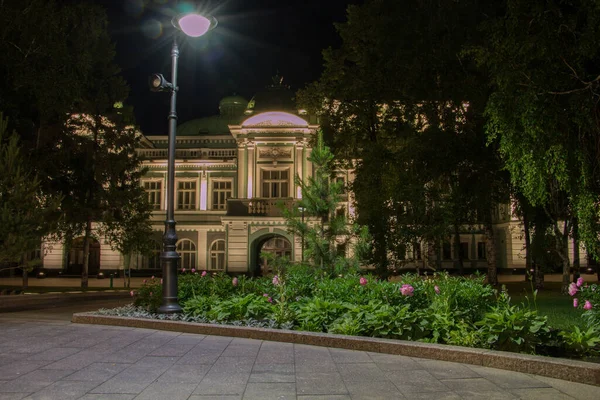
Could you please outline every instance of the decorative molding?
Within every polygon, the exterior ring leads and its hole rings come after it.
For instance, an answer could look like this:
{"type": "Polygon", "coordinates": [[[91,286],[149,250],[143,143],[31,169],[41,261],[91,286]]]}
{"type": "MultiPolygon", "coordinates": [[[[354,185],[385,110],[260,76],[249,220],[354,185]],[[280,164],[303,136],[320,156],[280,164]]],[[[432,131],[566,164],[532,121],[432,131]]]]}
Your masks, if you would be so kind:
{"type": "Polygon", "coordinates": [[[290,159],[292,156],[292,148],[270,147],[268,148],[263,148],[259,149],[259,158],[266,158],[274,160],[286,159],[290,159]]]}

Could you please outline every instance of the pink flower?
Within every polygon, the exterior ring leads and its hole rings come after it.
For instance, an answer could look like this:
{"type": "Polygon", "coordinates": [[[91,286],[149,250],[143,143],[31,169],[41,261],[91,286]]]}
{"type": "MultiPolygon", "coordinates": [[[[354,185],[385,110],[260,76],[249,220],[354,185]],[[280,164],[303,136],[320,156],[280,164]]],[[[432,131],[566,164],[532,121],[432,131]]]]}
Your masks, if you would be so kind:
{"type": "Polygon", "coordinates": [[[265,294],[264,292],[263,297],[269,297],[269,296],[266,292],[265,294]]]}
{"type": "Polygon", "coordinates": [[[414,295],[414,289],[411,285],[407,284],[405,284],[400,288],[400,292],[405,296],[409,296],[409,297],[414,295]]]}
{"type": "Polygon", "coordinates": [[[274,276],[272,281],[273,285],[277,285],[276,286],[280,284],[280,283],[279,279],[277,275],[274,276]]]}
{"type": "Polygon", "coordinates": [[[135,293],[134,291],[130,291],[131,298],[132,297],[136,294],[135,293]]]}
{"type": "Polygon", "coordinates": [[[155,279],[155,276],[152,276],[151,279],[155,279]]]}
{"type": "Polygon", "coordinates": [[[440,294],[440,290],[439,286],[435,285],[434,288],[435,293],[439,295],[440,294]]]}
{"type": "Polygon", "coordinates": [[[233,286],[237,286],[238,284],[238,279],[239,278],[235,277],[232,280],[232,284],[233,286]]]}
{"type": "Polygon", "coordinates": [[[569,295],[573,296],[577,293],[578,289],[575,283],[571,283],[569,286],[568,291],[569,295]]]}
{"type": "Polygon", "coordinates": [[[184,268],[182,268],[181,271],[183,273],[185,273],[186,269],[184,268]]]}
{"type": "Polygon", "coordinates": [[[148,282],[147,281],[145,278],[143,281],[144,284],[148,282]]]}
{"type": "Polygon", "coordinates": [[[365,285],[369,282],[368,281],[366,278],[362,277],[361,277],[359,281],[361,283],[359,284],[363,286],[365,285]]]}
{"type": "Polygon", "coordinates": [[[161,277],[160,283],[163,284],[163,279],[161,277]]]}
{"type": "Polygon", "coordinates": [[[584,310],[591,310],[593,308],[591,302],[588,300],[586,300],[583,307],[584,310]]]}
{"type": "Polygon", "coordinates": [[[203,277],[207,275],[207,271],[205,270],[204,270],[201,275],[203,277]]]}
{"type": "Polygon", "coordinates": [[[579,277],[576,282],[576,286],[579,287],[581,287],[583,285],[584,281],[582,277],[579,277]]]}
{"type": "Polygon", "coordinates": [[[149,295],[152,296],[153,294],[153,292],[150,292],[149,295]]]}
{"type": "Polygon", "coordinates": [[[268,297],[267,301],[270,303],[272,303],[273,302],[271,297],[268,297]]]}
{"type": "Polygon", "coordinates": [[[579,303],[578,304],[578,300],[579,299],[575,298],[573,300],[573,307],[576,308],[577,308],[579,303]]]}
{"type": "Polygon", "coordinates": [[[194,269],[193,267],[191,270],[192,273],[195,273],[196,271],[195,267],[194,269]]]}

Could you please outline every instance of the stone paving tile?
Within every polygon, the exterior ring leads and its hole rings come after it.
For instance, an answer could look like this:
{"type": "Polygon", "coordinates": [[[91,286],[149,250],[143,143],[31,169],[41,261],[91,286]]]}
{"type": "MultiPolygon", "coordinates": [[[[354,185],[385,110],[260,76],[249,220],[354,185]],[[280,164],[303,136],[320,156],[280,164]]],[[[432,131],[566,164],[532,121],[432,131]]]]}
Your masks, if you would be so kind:
{"type": "Polygon", "coordinates": [[[222,350],[211,350],[194,348],[187,353],[178,360],[176,364],[192,365],[207,364],[213,365],[219,358],[222,353],[222,350]]]}
{"type": "Polygon", "coordinates": [[[434,360],[419,360],[418,362],[421,367],[430,373],[435,377],[439,379],[449,379],[472,378],[480,378],[481,376],[472,369],[462,364],[450,362],[434,360]]]}
{"type": "Polygon", "coordinates": [[[341,349],[330,348],[330,354],[332,358],[335,363],[370,363],[374,361],[371,358],[366,352],[341,349]]]}
{"type": "Polygon", "coordinates": [[[184,355],[191,350],[194,346],[194,344],[173,344],[169,343],[158,348],[149,354],[152,356],[175,356],[179,357],[184,355]]]}
{"type": "Polygon", "coordinates": [[[297,398],[299,400],[352,400],[352,398],[348,395],[298,395],[297,398]]]}
{"type": "Polygon", "coordinates": [[[7,382],[3,385],[0,386],[0,392],[35,392],[75,372],[71,370],[43,370],[39,369],[28,373],[16,379],[7,382]]]}
{"type": "Polygon", "coordinates": [[[87,350],[83,350],[79,352],[52,363],[48,364],[43,367],[45,369],[53,369],[74,370],[78,370],[84,368],[93,363],[105,358],[105,354],[87,350]]]}
{"type": "Polygon", "coordinates": [[[482,377],[487,379],[498,386],[504,389],[533,388],[539,388],[550,387],[550,386],[532,375],[516,372],[471,365],[466,365],[471,369],[477,373],[482,377]]]}
{"type": "Polygon", "coordinates": [[[337,364],[337,370],[341,375],[345,382],[383,381],[387,381],[388,379],[385,374],[376,364],[372,363],[368,364],[364,363],[357,363],[355,364],[337,364]]]}
{"type": "Polygon", "coordinates": [[[243,395],[243,400],[296,400],[296,387],[294,383],[284,383],[262,382],[255,383],[248,383],[245,391],[243,395]]]}
{"type": "Polygon", "coordinates": [[[304,361],[296,361],[295,365],[296,367],[296,372],[307,373],[328,373],[332,371],[336,371],[337,367],[335,363],[331,360],[324,360],[320,362],[315,359],[314,360],[304,361]]]}
{"type": "Polygon", "coordinates": [[[62,379],[66,381],[87,381],[100,383],[109,379],[118,373],[131,366],[131,364],[117,363],[111,363],[97,362],[99,363],[94,363],[62,379]]]}
{"type": "Polygon", "coordinates": [[[135,395],[129,394],[87,394],[82,397],[78,400],[131,400],[135,398],[135,395]]]}
{"type": "Polygon", "coordinates": [[[463,399],[467,400],[477,400],[481,399],[490,400],[508,400],[517,399],[516,396],[506,391],[501,389],[501,391],[482,391],[478,392],[474,391],[459,391],[455,392],[463,399]]]}
{"type": "Polygon", "coordinates": [[[488,380],[483,378],[466,378],[462,379],[441,379],[440,382],[441,382],[452,390],[457,391],[461,390],[478,392],[483,391],[501,391],[501,388],[497,386],[488,380]]]}
{"type": "Polygon", "coordinates": [[[219,357],[215,362],[207,375],[221,375],[231,373],[246,373],[249,375],[252,370],[254,363],[255,357],[219,357]]]}
{"type": "Polygon", "coordinates": [[[196,387],[196,384],[168,383],[161,382],[163,383],[154,383],[149,386],[137,396],[134,398],[137,400],[163,400],[167,399],[172,400],[186,400],[192,393],[196,387]]]}
{"type": "Polygon", "coordinates": [[[405,398],[394,384],[389,381],[379,381],[375,382],[371,381],[364,382],[350,382],[346,381],[345,384],[348,391],[352,399],[358,398],[365,399],[401,399],[405,398]]]}
{"type": "Polygon", "coordinates": [[[151,382],[133,382],[121,379],[112,378],[90,391],[90,393],[94,394],[98,393],[107,394],[138,394],[142,392],[151,382]]]}
{"type": "Polygon", "coordinates": [[[297,372],[296,377],[296,388],[298,394],[311,394],[326,395],[330,394],[335,395],[342,394],[348,394],[348,391],[340,374],[335,372],[323,373],[315,373],[317,372],[307,373],[297,372]]]}
{"type": "Polygon", "coordinates": [[[261,341],[257,340],[249,339],[242,339],[236,338],[229,344],[222,354],[223,357],[256,357],[260,349],[261,341]]]}
{"type": "Polygon", "coordinates": [[[296,381],[294,364],[254,364],[250,377],[249,382],[268,382],[277,383],[294,382],[296,381]]]}
{"type": "Polygon", "coordinates": [[[28,393],[0,393],[0,400],[20,400],[30,395],[29,391],[28,393]]]}
{"type": "Polygon", "coordinates": [[[519,389],[511,390],[511,392],[517,395],[519,399],[526,400],[573,400],[574,398],[553,388],[530,388],[526,389],[519,389]]]}
{"type": "Polygon", "coordinates": [[[50,363],[47,361],[28,361],[24,360],[22,361],[16,361],[10,364],[4,365],[0,367],[0,376],[5,380],[10,380],[18,378],[28,373],[37,369],[45,366],[50,363]]]}
{"type": "Polygon", "coordinates": [[[387,377],[394,383],[403,394],[409,394],[423,392],[444,392],[449,390],[449,388],[426,371],[422,370],[408,370],[406,371],[392,371],[386,373],[387,377]]]}
{"type": "MultiPolygon", "coordinates": [[[[457,393],[448,391],[438,392],[414,393],[406,394],[406,398],[413,400],[433,400],[431,399],[440,400],[461,400],[461,397],[457,393]]],[[[483,397],[479,397],[480,400],[488,400],[487,398],[483,397]]]]}
{"type": "Polygon", "coordinates": [[[58,399],[63,400],[78,399],[95,387],[98,384],[94,382],[76,382],[58,381],[43,389],[32,394],[25,399],[30,400],[39,400],[58,399]]]}
{"type": "Polygon", "coordinates": [[[387,371],[414,370],[424,369],[421,364],[409,357],[403,356],[385,354],[377,353],[367,353],[371,358],[382,370],[387,371]]]}
{"type": "Polygon", "coordinates": [[[241,394],[239,395],[193,395],[188,398],[188,400],[239,400],[243,399],[241,394]]]}
{"type": "Polygon", "coordinates": [[[267,342],[263,342],[256,358],[256,364],[283,364],[294,363],[294,344],[290,343],[267,342]]]}
{"type": "Polygon", "coordinates": [[[184,333],[174,338],[168,343],[171,345],[196,345],[200,342],[205,339],[206,335],[196,334],[188,334],[184,333]]]}
{"type": "Polygon", "coordinates": [[[249,374],[240,374],[232,373],[234,374],[224,375],[210,376],[207,374],[194,391],[193,394],[210,395],[234,395],[239,396],[243,395],[249,378],[249,374]]]}
{"type": "Polygon", "coordinates": [[[81,348],[67,347],[57,347],[53,348],[50,348],[42,352],[28,356],[27,360],[52,361],[57,361],[81,351],[81,348]]]}
{"type": "Polygon", "coordinates": [[[600,399],[600,387],[594,386],[578,383],[561,380],[547,377],[536,376],[536,380],[537,379],[568,395],[569,395],[578,399],[600,399]]]}
{"type": "Polygon", "coordinates": [[[193,383],[198,384],[212,367],[208,364],[190,365],[175,364],[170,367],[157,379],[158,382],[171,383],[193,383]]]}

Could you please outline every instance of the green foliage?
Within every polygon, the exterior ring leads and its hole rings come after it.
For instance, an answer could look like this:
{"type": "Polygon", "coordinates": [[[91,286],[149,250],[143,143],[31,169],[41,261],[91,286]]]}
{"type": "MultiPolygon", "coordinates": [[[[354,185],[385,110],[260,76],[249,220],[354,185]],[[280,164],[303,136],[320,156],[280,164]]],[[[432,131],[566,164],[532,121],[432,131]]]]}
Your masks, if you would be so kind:
{"type": "Polygon", "coordinates": [[[600,328],[596,325],[589,325],[583,329],[575,325],[569,330],[561,331],[559,334],[564,340],[565,347],[573,354],[580,356],[595,356],[600,354],[600,328]]]}
{"type": "Polygon", "coordinates": [[[324,142],[323,135],[320,131],[308,160],[313,163],[314,173],[305,180],[295,177],[295,183],[301,188],[302,196],[294,209],[283,210],[287,223],[290,232],[303,238],[305,246],[304,253],[305,259],[313,265],[331,276],[358,271],[363,257],[367,253],[370,241],[367,228],[350,223],[345,214],[339,215],[335,212],[342,199],[342,195],[345,189],[342,182],[336,181],[334,157],[330,149],[324,142]],[[345,249],[352,253],[353,257],[348,257],[344,254],[338,254],[337,246],[341,244],[352,249],[345,249]],[[305,210],[299,212],[299,207],[305,210]]]}
{"type": "Polygon", "coordinates": [[[142,307],[147,311],[155,313],[162,303],[162,279],[158,279],[153,276],[152,278],[145,280],[140,288],[136,291],[131,292],[134,297],[134,305],[142,307]]]}
{"type": "Polygon", "coordinates": [[[343,315],[347,308],[346,304],[342,301],[326,300],[319,297],[313,297],[294,305],[294,309],[296,313],[296,321],[300,330],[319,332],[327,332],[330,325],[336,320],[343,315]]]}
{"type": "Polygon", "coordinates": [[[228,299],[217,302],[206,313],[208,320],[223,321],[238,321],[250,319],[262,319],[269,316],[274,312],[273,307],[264,297],[253,294],[238,296],[234,296],[228,299]]]}
{"type": "Polygon", "coordinates": [[[8,132],[8,121],[0,112],[0,263],[7,262],[17,262],[24,268],[32,268],[25,265],[34,260],[28,260],[24,257],[26,253],[39,249],[41,238],[55,229],[60,199],[47,194],[42,191],[40,181],[31,167],[21,148],[17,134],[8,132]]]}
{"type": "Polygon", "coordinates": [[[502,292],[498,300],[498,304],[485,314],[483,319],[475,324],[480,327],[480,329],[485,338],[486,344],[490,346],[492,349],[517,352],[534,353],[536,345],[542,343],[550,331],[547,325],[547,321],[546,317],[539,316],[536,311],[532,311],[524,307],[510,305],[510,299],[506,293],[502,292]]]}

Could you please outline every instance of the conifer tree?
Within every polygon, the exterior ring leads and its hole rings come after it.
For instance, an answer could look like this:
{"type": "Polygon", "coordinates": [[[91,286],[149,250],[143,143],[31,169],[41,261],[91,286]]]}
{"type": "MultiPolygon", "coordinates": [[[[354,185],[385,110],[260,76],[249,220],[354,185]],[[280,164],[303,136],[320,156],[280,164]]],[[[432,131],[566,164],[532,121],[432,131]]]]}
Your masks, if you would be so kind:
{"type": "Polygon", "coordinates": [[[308,160],[313,163],[314,175],[303,181],[299,176],[295,176],[295,182],[301,188],[302,198],[298,202],[296,208],[284,211],[289,231],[302,237],[305,244],[304,254],[306,259],[327,274],[333,275],[358,270],[361,261],[367,250],[369,237],[366,228],[350,223],[345,213],[336,213],[345,189],[344,182],[335,180],[335,166],[334,155],[324,142],[322,132],[319,132],[314,146],[308,160]],[[351,245],[350,257],[338,253],[338,244],[345,248],[351,245]],[[301,218],[302,208],[305,218],[301,218]]]}

